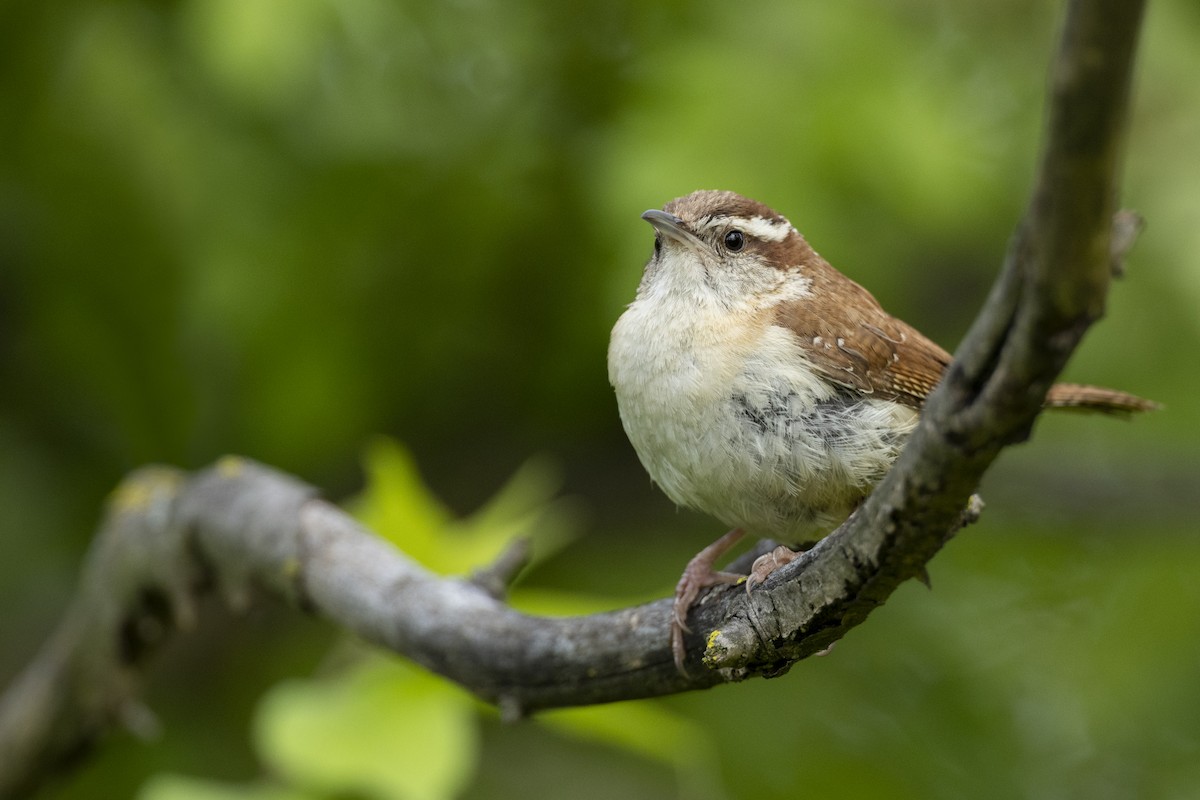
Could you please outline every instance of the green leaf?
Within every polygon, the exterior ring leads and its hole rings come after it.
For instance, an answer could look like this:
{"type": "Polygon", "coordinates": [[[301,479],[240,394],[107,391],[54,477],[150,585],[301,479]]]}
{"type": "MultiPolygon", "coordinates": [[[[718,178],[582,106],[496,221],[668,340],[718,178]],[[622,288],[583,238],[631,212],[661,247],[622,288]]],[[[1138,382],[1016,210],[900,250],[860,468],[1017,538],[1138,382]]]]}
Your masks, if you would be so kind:
{"type": "Polygon", "coordinates": [[[223,783],[170,774],[161,774],[152,777],[144,784],[137,796],[137,800],[320,800],[317,796],[293,789],[265,784],[241,784],[223,783]]]}
{"type": "Polygon", "coordinates": [[[526,462],[488,502],[471,516],[458,521],[422,482],[413,457],[398,441],[379,436],[368,447],[365,459],[368,488],[348,505],[351,511],[365,525],[401,548],[409,556],[438,574],[463,574],[475,567],[491,563],[519,536],[535,537],[535,556],[540,559],[562,547],[572,538],[571,521],[562,503],[553,502],[560,480],[548,461],[534,459],[526,462]]]}
{"type": "Polygon", "coordinates": [[[358,793],[397,800],[437,800],[454,797],[466,786],[475,769],[479,747],[475,704],[465,693],[440,678],[394,660],[372,659],[348,674],[332,680],[289,681],[275,687],[261,702],[254,726],[259,753],[275,772],[297,786],[337,794],[358,793]]]}
{"type": "Polygon", "coordinates": [[[377,437],[368,446],[364,457],[367,480],[367,489],[349,504],[350,511],[365,525],[384,538],[396,544],[415,560],[433,569],[432,562],[440,561],[439,553],[443,546],[438,541],[452,517],[448,509],[430,493],[421,480],[412,455],[398,442],[386,437],[377,437]]]}

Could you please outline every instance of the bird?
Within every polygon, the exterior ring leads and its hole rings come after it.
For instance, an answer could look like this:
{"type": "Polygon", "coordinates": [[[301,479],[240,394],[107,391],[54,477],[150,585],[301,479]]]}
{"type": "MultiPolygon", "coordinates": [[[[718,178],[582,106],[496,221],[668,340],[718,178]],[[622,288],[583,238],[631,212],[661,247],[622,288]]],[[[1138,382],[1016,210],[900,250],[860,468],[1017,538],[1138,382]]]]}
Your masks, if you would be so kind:
{"type": "MultiPolygon", "coordinates": [[[[624,431],[653,482],[677,505],[700,511],[729,526],[729,531],[690,560],[676,586],[669,641],[676,666],[684,675],[686,615],[703,589],[745,578],[716,570],[715,563],[747,533],[793,542],[819,539],[845,520],[889,470],[918,422],[923,404],[948,369],[952,355],[912,326],[886,312],[870,292],[825,261],[785,217],[764,204],[730,191],[700,190],[641,214],[655,230],[654,244],[634,298],[613,326],[608,351],[608,370],[624,431]]],[[[1043,405],[1123,414],[1151,410],[1158,404],[1119,390],[1065,383],[1051,386],[1043,405]]]]}

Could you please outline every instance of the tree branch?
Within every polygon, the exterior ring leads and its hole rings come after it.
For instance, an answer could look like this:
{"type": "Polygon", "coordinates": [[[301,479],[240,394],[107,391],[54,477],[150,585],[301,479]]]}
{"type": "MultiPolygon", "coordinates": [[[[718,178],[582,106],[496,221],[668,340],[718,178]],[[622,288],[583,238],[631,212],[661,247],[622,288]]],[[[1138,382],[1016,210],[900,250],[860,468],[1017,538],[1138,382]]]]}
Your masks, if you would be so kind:
{"type": "Polygon", "coordinates": [[[735,667],[765,674],[786,670],[794,660],[822,650],[862,620],[907,578],[918,577],[955,528],[981,477],[1004,446],[1026,440],[1046,393],[1086,331],[1103,310],[1113,260],[1129,248],[1129,218],[1116,215],[1119,158],[1143,2],[1117,0],[1070,2],[1058,52],[1052,66],[1048,127],[1034,195],[1012,243],[1000,275],[946,377],[926,403],[919,426],[896,464],[860,509],[844,525],[801,558],[779,570],[749,603],[700,620],[702,630],[721,629],[709,638],[706,662],[715,667],[735,667]],[[1118,242],[1112,241],[1115,216],[1118,242]]]}
{"type": "Polygon", "coordinates": [[[295,479],[243,459],[227,459],[192,476],[163,466],[139,469],[117,488],[86,561],[79,592],[55,634],[0,700],[0,797],[29,791],[52,770],[95,743],[115,722],[138,720],[137,687],[149,657],[168,634],[192,626],[198,595],[216,588],[235,606],[245,605],[254,589],[269,591],[362,637],[397,652],[465,686],[513,718],[543,708],[661,695],[785,671],[798,659],[824,649],[858,624],[904,580],[924,575],[925,565],[959,526],[979,513],[969,501],[983,473],[1003,447],[1026,438],[1047,389],[1084,333],[1102,311],[1110,273],[1110,241],[1122,130],[1142,3],[1131,0],[1071,2],[1054,67],[1048,131],[1033,199],[1009,251],[1003,271],[944,382],[927,403],[920,425],[895,467],[866,502],[840,529],[749,594],[737,588],[711,593],[692,618],[697,633],[688,648],[710,667],[679,676],[668,648],[669,600],[582,618],[555,619],[522,615],[502,604],[496,579],[514,574],[520,553],[475,580],[434,577],[295,479]]]}

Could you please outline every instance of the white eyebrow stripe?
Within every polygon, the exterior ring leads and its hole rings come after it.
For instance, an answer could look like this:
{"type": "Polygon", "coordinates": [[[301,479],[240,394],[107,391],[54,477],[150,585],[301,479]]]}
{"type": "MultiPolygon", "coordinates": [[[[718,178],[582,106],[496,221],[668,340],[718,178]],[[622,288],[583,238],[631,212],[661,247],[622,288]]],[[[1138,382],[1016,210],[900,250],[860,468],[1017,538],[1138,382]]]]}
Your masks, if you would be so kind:
{"type": "Polygon", "coordinates": [[[734,216],[715,217],[710,224],[727,224],[737,228],[749,235],[764,241],[781,242],[793,231],[793,226],[785,220],[774,220],[765,218],[761,216],[748,217],[734,216]]]}

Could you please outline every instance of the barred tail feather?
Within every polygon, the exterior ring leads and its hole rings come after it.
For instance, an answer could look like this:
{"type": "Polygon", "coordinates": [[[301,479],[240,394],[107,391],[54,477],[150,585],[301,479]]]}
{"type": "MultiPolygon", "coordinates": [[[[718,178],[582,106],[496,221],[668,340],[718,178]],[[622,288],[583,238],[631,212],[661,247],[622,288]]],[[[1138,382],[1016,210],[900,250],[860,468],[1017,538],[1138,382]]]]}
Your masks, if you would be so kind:
{"type": "Polygon", "coordinates": [[[1062,383],[1051,386],[1043,405],[1048,408],[1072,409],[1122,415],[1155,410],[1161,407],[1158,403],[1121,391],[1106,388],[1075,384],[1062,383]]]}

